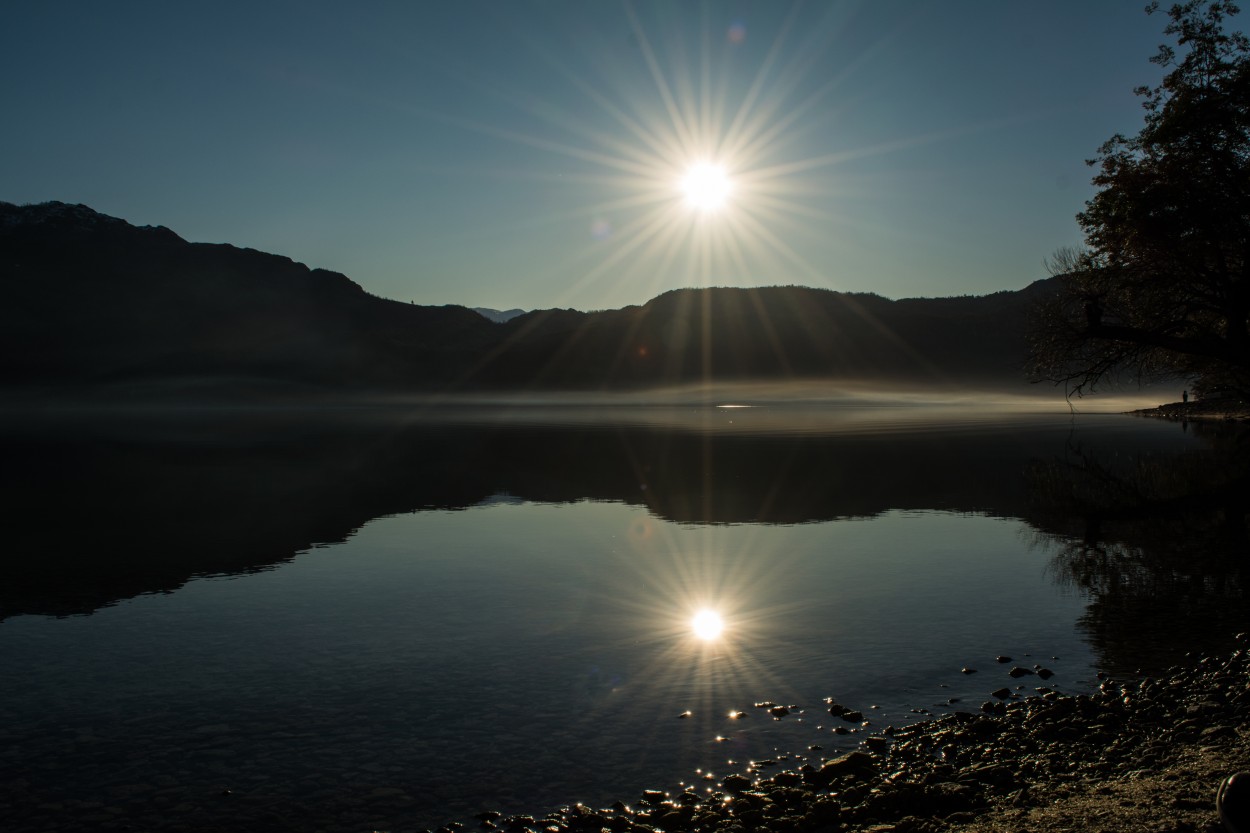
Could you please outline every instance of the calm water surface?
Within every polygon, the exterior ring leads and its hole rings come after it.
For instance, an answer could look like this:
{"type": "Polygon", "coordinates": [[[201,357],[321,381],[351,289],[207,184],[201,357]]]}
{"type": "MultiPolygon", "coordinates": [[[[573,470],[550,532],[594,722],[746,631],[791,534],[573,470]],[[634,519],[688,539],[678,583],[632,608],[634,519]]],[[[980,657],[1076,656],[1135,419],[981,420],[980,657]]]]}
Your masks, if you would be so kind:
{"type": "MultiPolygon", "coordinates": [[[[778,754],[827,756],[886,726],[979,706],[999,686],[1041,685],[1035,676],[1013,682],[995,656],[1052,669],[1051,688],[1090,691],[1101,668],[1119,671],[1153,652],[1127,645],[1123,633],[1177,632],[1188,618],[1121,622],[1106,609],[1125,607],[1072,568],[1088,559],[1090,519],[1065,517],[1054,478],[1097,457],[1112,471],[1204,451],[1211,441],[1176,425],[1122,417],[1023,415],[975,420],[863,419],[819,428],[808,413],[788,427],[777,415],[701,411],[604,424],[579,418],[418,420],[363,418],[327,427],[290,414],[261,422],[199,416],[172,429],[10,430],[8,449],[20,462],[4,481],[13,515],[0,629],[0,807],[19,829],[247,829],[419,830],[485,809],[536,813],[574,800],[599,805],[733,771],[778,754]],[[724,618],[721,637],[701,640],[689,622],[704,607],[724,618]],[[867,728],[829,717],[825,697],[866,712],[867,728]],[[794,712],[777,721],[753,703],[789,705],[794,712]]],[[[1094,548],[1109,558],[1122,543],[1107,539],[1094,548]]]]}

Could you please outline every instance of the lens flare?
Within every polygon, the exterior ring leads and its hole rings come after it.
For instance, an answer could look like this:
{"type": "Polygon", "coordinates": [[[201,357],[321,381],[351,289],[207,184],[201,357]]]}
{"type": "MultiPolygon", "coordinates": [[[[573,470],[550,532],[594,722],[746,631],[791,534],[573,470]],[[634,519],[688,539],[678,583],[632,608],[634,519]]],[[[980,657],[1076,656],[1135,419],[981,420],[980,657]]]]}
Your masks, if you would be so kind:
{"type": "Polygon", "coordinates": [[[714,611],[709,609],[702,609],[694,616],[691,622],[691,626],[695,635],[702,640],[709,641],[717,639],[722,633],[724,629],[724,623],[722,617],[714,611]]]}

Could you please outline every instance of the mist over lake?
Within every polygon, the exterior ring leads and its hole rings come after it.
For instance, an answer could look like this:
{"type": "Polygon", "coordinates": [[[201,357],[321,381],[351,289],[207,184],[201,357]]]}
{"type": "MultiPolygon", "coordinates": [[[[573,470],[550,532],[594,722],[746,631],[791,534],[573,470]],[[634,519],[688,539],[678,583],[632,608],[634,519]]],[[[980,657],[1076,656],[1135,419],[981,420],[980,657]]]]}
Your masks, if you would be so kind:
{"type": "MultiPolygon", "coordinates": [[[[1129,483],[1145,465],[1179,467],[1230,458],[1220,430],[1124,416],[1022,408],[973,410],[914,405],[743,402],[731,401],[581,408],[540,403],[391,408],[176,411],[46,415],[37,423],[7,421],[2,495],[10,511],[0,603],[0,661],[22,681],[0,700],[0,757],[14,773],[0,797],[15,830],[37,830],[62,817],[210,829],[267,824],[392,829],[431,827],[487,809],[538,815],[560,804],[630,802],[643,790],[703,786],[766,758],[829,755],[887,727],[979,706],[1002,685],[1023,696],[1041,685],[1072,694],[1097,688],[1099,673],[1166,667],[1198,644],[1216,648],[1246,616],[1241,591],[1186,579],[1131,598],[1073,571],[1073,553],[1117,547],[1137,554],[1141,575],[1178,578],[1174,564],[1150,572],[1150,550],[1107,518],[1091,543],[1090,516],[1056,496],[1083,490],[1092,461],[1129,483]],[[724,619],[719,638],[700,640],[690,622],[705,607],[724,619]],[[863,712],[865,726],[828,715],[825,697],[863,712]],[[1054,675],[1013,680],[998,655],[1054,675]],[[756,702],[787,707],[777,719],[756,702]]],[[[1189,517],[1185,536],[1209,525],[1189,517]]]]}

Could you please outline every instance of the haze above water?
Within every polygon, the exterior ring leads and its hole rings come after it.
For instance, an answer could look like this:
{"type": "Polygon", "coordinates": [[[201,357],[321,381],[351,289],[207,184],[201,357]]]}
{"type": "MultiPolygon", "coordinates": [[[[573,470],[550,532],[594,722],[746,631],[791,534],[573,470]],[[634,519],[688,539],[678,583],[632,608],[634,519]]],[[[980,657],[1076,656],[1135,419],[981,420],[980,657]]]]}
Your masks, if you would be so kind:
{"type": "MultiPolygon", "coordinates": [[[[744,769],[750,761],[790,754],[827,757],[876,730],[959,709],[976,710],[994,688],[1042,685],[1035,676],[1013,681],[995,655],[1056,672],[1046,684],[1069,693],[1095,688],[1097,671],[1170,664],[1182,651],[1220,642],[1246,617],[1239,589],[1214,580],[1168,584],[1151,548],[1067,496],[1087,493],[1092,471],[1129,483],[1149,472],[1230,458],[1224,433],[1124,416],[1051,412],[815,402],[777,405],[742,398],[615,409],[557,408],[554,402],[466,407],[182,411],[79,422],[69,415],[6,428],[3,496],[13,511],[6,549],[19,554],[0,579],[0,663],[22,682],[0,698],[0,766],[21,780],[0,784],[0,805],[22,831],[88,818],[154,829],[179,823],[256,830],[261,824],[399,830],[432,827],[483,809],[534,813],[575,800],[597,805],[744,769]],[[1135,571],[1134,596],[1089,566],[1119,560],[1135,571]],[[718,612],[725,628],[718,638],[701,639],[691,621],[704,608],[718,612]],[[829,717],[823,697],[865,711],[867,728],[829,717]],[[766,700],[793,707],[780,721],[752,705],[766,700]]],[[[1194,539],[1206,525],[1189,520],[1184,534],[1194,539]]]]}

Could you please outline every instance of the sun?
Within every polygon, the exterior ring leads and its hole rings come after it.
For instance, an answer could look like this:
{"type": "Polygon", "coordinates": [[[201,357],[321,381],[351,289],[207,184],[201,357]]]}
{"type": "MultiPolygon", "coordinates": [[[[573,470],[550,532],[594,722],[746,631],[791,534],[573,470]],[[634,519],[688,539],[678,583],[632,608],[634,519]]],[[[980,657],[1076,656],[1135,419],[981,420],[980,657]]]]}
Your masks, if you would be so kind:
{"type": "Polygon", "coordinates": [[[681,189],[690,205],[698,210],[707,212],[716,211],[724,207],[733,188],[732,182],[723,166],[707,162],[701,162],[689,167],[681,181],[681,189]]]}
{"type": "Polygon", "coordinates": [[[711,641],[717,639],[721,634],[724,628],[724,623],[722,617],[714,611],[709,609],[702,609],[694,616],[691,622],[692,630],[697,637],[705,641],[711,641]]]}

